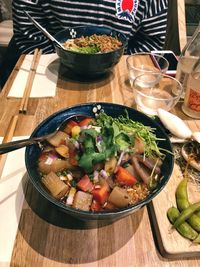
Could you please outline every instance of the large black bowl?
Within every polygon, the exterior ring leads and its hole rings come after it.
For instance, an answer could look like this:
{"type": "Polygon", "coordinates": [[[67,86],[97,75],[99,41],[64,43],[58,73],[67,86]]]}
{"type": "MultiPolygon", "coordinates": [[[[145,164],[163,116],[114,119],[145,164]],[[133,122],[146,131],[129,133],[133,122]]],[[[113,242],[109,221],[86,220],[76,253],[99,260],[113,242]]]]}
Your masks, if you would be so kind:
{"type": "MultiPolygon", "coordinates": [[[[156,189],[153,190],[145,199],[134,205],[124,208],[119,211],[103,213],[104,212],[95,213],[83,211],[68,207],[59,201],[54,198],[46,191],[41,182],[40,174],[39,173],[37,167],[38,158],[41,151],[38,145],[33,145],[26,148],[25,157],[25,161],[27,170],[30,178],[34,186],[40,194],[54,205],[56,209],[60,209],[64,213],[71,215],[79,219],[86,220],[115,220],[121,218],[130,214],[134,212],[148,203],[163,189],[169,179],[172,172],[174,161],[172,154],[166,152],[166,156],[162,168],[163,180],[162,178],[156,189]]],[[[159,141],[159,147],[172,152],[172,147],[168,137],[163,130],[157,123],[157,122],[145,115],[131,108],[121,105],[109,103],[88,103],[71,107],[60,111],[52,115],[42,122],[34,131],[31,136],[32,137],[41,136],[54,131],[60,123],[72,115],[81,114],[85,115],[94,116],[94,111],[97,110],[102,109],[109,115],[113,117],[117,117],[120,115],[124,115],[128,112],[129,116],[132,120],[141,122],[145,125],[150,126],[156,129],[156,136],[165,140],[159,141]]]]}
{"type": "Polygon", "coordinates": [[[79,27],[68,28],[57,33],[54,37],[61,43],[63,43],[69,39],[77,38],[83,36],[90,36],[94,34],[100,35],[105,34],[114,37],[116,37],[122,42],[123,46],[113,51],[105,53],[91,54],[86,54],[65,50],[56,45],[55,46],[56,51],[62,63],[69,69],[76,74],[80,75],[85,77],[94,78],[101,75],[106,73],[114,67],[119,61],[124,52],[124,49],[127,44],[127,39],[125,35],[121,33],[111,29],[105,27],[89,26],[77,26],[79,27]]]}

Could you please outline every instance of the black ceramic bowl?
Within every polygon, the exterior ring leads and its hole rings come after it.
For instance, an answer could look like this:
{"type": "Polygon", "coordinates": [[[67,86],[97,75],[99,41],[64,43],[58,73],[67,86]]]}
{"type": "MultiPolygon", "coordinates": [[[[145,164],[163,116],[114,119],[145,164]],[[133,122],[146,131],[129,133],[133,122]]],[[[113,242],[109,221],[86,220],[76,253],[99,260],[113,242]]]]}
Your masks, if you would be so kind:
{"type": "Polygon", "coordinates": [[[69,69],[76,74],[81,75],[79,76],[89,77],[93,78],[101,75],[106,73],[114,67],[119,61],[124,52],[124,49],[127,44],[127,39],[125,35],[121,33],[105,27],[89,26],[80,26],[76,27],[70,28],[60,31],[54,37],[61,43],[63,43],[69,39],[77,38],[83,36],[90,36],[94,34],[100,35],[104,34],[118,38],[122,42],[123,46],[113,51],[105,53],[91,54],[86,54],[65,50],[56,45],[55,46],[56,51],[62,63],[69,69]]]}
{"type": "MultiPolygon", "coordinates": [[[[32,145],[26,148],[25,157],[25,161],[27,170],[31,181],[38,192],[47,200],[51,202],[56,209],[60,209],[62,212],[83,220],[110,220],[112,221],[126,216],[134,212],[142,207],[151,201],[165,186],[169,179],[172,172],[174,161],[172,154],[166,152],[166,156],[162,167],[162,173],[164,177],[161,180],[158,186],[143,200],[136,204],[120,210],[119,211],[103,213],[104,212],[95,213],[83,211],[68,207],[62,203],[51,196],[42,185],[40,175],[37,169],[37,164],[39,155],[41,151],[38,145],[32,145]]],[[[141,122],[145,125],[150,126],[156,129],[156,136],[165,140],[159,142],[159,146],[165,150],[172,151],[171,144],[168,137],[163,130],[157,123],[157,122],[145,115],[131,108],[121,105],[109,103],[89,103],[75,106],[62,110],[52,115],[42,122],[34,131],[31,136],[32,137],[41,136],[54,131],[60,123],[72,115],[81,114],[85,115],[94,116],[94,110],[102,109],[109,115],[113,117],[117,117],[120,115],[125,115],[126,110],[128,112],[129,116],[132,120],[141,122]]]]}

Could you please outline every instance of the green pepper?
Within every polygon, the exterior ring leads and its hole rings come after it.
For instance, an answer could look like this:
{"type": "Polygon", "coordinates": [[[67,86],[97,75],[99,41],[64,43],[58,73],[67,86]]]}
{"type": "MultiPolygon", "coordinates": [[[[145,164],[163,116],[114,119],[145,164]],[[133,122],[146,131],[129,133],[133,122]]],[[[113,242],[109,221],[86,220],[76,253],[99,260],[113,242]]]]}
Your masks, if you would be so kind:
{"type": "MultiPolygon", "coordinates": [[[[188,199],[187,186],[188,180],[187,178],[183,178],[179,184],[176,190],[176,200],[177,206],[180,212],[186,209],[190,206],[190,203],[188,199]]],[[[195,213],[191,215],[187,220],[191,227],[195,230],[199,232],[200,232],[200,218],[197,213],[196,215],[195,213]]]]}
{"type": "Polygon", "coordinates": [[[200,234],[198,234],[198,236],[192,241],[195,243],[200,243],[200,234]]]}
{"type": "Polygon", "coordinates": [[[183,178],[179,184],[176,190],[176,194],[175,192],[176,197],[177,209],[178,207],[179,211],[182,211],[190,206],[190,204],[188,200],[187,187],[188,180],[187,178],[183,178]]]}
{"type": "MultiPolygon", "coordinates": [[[[196,240],[198,238],[198,234],[187,222],[183,222],[178,226],[176,228],[179,233],[184,237],[191,240],[196,240]]],[[[173,226],[175,222],[176,222],[180,215],[180,213],[177,208],[173,207],[172,207],[168,209],[167,214],[169,220],[172,224],[173,226]]]]}
{"type": "Polygon", "coordinates": [[[176,228],[184,222],[191,217],[191,215],[195,213],[195,212],[200,210],[200,202],[196,202],[198,203],[195,203],[191,205],[180,213],[180,215],[177,219],[174,224],[175,229],[176,228]]]}

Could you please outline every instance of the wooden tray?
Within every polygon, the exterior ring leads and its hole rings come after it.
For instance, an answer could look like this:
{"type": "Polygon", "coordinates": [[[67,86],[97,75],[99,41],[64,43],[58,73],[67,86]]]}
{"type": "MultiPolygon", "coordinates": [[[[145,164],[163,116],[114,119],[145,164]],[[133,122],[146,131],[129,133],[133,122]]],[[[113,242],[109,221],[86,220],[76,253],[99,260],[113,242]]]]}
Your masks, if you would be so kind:
{"type": "MultiPolygon", "coordinates": [[[[200,244],[193,244],[191,241],[184,238],[175,230],[172,230],[166,214],[168,209],[172,206],[176,206],[175,193],[176,188],[183,177],[182,173],[178,165],[175,164],[172,176],[164,189],[152,202],[149,206],[149,212],[152,225],[154,232],[155,238],[159,249],[162,256],[169,258],[187,258],[191,257],[200,256],[200,244]]],[[[200,201],[200,187],[198,190],[197,186],[191,183],[188,183],[188,195],[191,202],[195,202],[200,201]]],[[[195,131],[200,130],[200,121],[190,121],[187,123],[191,129],[195,131]]]]}

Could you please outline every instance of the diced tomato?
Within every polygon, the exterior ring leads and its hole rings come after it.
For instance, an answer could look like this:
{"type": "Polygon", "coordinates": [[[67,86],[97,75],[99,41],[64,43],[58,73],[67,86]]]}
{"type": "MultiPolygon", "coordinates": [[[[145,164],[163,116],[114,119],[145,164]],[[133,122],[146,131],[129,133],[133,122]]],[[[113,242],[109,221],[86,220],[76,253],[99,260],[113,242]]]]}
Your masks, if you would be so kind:
{"type": "Polygon", "coordinates": [[[78,166],[78,163],[77,159],[73,158],[69,158],[69,163],[73,166],[78,166]]]}
{"type": "Polygon", "coordinates": [[[92,121],[92,118],[87,118],[83,119],[83,120],[79,122],[79,126],[81,127],[86,126],[92,121]]]}
{"type": "Polygon", "coordinates": [[[76,158],[77,154],[77,152],[74,148],[70,147],[69,148],[69,163],[73,166],[78,166],[78,162],[76,158]]]}
{"type": "Polygon", "coordinates": [[[83,191],[86,192],[90,192],[94,189],[94,185],[93,184],[90,180],[88,176],[89,175],[84,175],[77,184],[77,187],[83,191]]]}
{"type": "Polygon", "coordinates": [[[117,210],[117,207],[115,205],[108,201],[104,206],[104,209],[109,210],[117,210]]]}
{"type": "Polygon", "coordinates": [[[39,161],[45,161],[47,159],[48,155],[48,153],[46,152],[42,152],[39,157],[39,161]]]}
{"type": "Polygon", "coordinates": [[[116,179],[120,184],[130,186],[134,185],[137,181],[137,180],[129,171],[124,168],[120,166],[117,167],[116,175],[116,179]]]}
{"type": "Polygon", "coordinates": [[[94,200],[93,201],[91,206],[91,210],[94,211],[99,211],[103,208],[102,207],[99,202],[98,202],[94,200]]]}
{"type": "Polygon", "coordinates": [[[105,203],[109,196],[108,186],[105,184],[104,184],[99,188],[95,189],[92,191],[93,197],[94,199],[102,205],[105,203]]]}
{"type": "Polygon", "coordinates": [[[60,144],[58,145],[66,145],[66,140],[61,140],[60,144]]]}
{"type": "Polygon", "coordinates": [[[64,132],[68,133],[66,134],[71,134],[71,131],[74,126],[78,126],[78,123],[76,121],[72,120],[70,120],[67,124],[65,128],[64,127],[64,132]]]}

